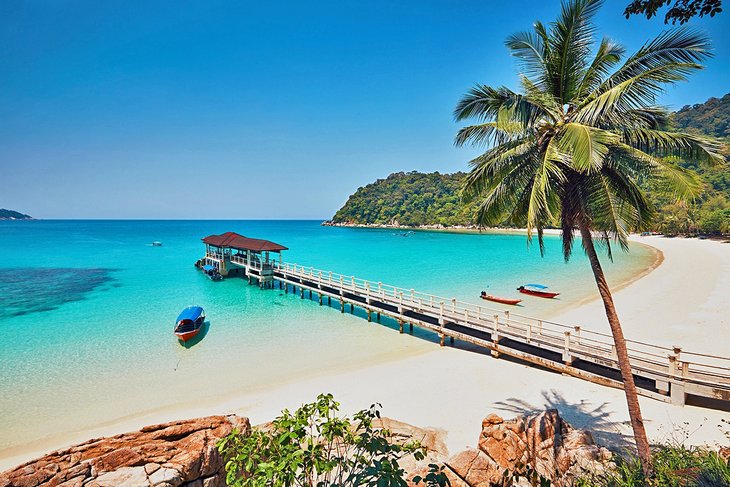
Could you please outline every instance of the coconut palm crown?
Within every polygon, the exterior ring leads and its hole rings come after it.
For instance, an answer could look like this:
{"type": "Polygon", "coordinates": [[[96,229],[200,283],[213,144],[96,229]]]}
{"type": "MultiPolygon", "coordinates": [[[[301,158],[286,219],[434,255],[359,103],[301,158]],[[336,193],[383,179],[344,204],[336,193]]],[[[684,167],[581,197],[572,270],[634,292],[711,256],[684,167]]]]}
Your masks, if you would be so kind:
{"type": "Polygon", "coordinates": [[[624,60],[625,48],[607,38],[603,39],[595,50],[593,17],[602,0],[576,0],[563,4],[559,19],[548,26],[536,21],[533,30],[512,35],[505,43],[523,69],[520,94],[502,86],[498,88],[477,84],[460,100],[455,110],[456,120],[474,119],[478,124],[460,129],[454,143],[491,147],[471,162],[472,168],[463,188],[465,200],[477,200],[477,222],[482,225],[494,225],[506,222],[527,227],[530,239],[536,231],[542,251],[542,230],[553,224],[562,229],[564,255],[567,261],[572,249],[573,229],[585,226],[599,233],[611,256],[610,241],[617,241],[625,250],[629,231],[641,229],[652,218],[653,210],[640,185],[643,180],[657,178],[670,187],[678,199],[692,199],[699,191],[697,177],[664,159],[669,155],[715,163],[724,161],[717,143],[699,136],[668,131],[668,112],[654,103],[663,86],[685,80],[689,74],[702,68],[702,61],[711,55],[707,37],[686,28],[666,31],[624,60]]]}

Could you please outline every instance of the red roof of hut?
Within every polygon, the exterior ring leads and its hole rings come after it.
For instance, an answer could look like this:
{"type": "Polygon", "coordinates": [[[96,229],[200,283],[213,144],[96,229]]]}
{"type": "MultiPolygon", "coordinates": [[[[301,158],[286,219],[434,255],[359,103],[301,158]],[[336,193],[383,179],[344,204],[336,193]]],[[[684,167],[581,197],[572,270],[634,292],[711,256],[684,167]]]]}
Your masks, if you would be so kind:
{"type": "Polygon", "coordinates": [[[205,243],[219,248],[223,247],[241,250],[247,250],[257,252],[268,251],[279,252],[283,250],[288,250],[288,248],[273,242],[266,240],[249,238],[234,232],[227,232],[220,235],[212,235],[201,239],[205,243]]]}

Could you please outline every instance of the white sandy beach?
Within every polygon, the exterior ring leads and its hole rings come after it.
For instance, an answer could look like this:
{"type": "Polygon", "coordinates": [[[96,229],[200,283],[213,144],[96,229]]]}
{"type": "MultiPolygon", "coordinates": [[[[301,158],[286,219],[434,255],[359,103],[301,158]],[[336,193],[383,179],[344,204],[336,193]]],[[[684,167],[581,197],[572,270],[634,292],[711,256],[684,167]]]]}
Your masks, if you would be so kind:
{"type": "MultiPolygon", "coordinates": [[[[132,430],[151,423],[204,415],[234,413],[251,418],[253,424],[269,420],[285,407],[291,408],[315,398],[321,392],[332,392],[348,413],[377,402],[383,404],[383,414],[415,425],[441,428],[448,432],[447,443],[452,453],[476,444],[482,418],[493,411],[508,418],[525,411],[547,406],[556,407],[566,419],[576,426],[592,429],[600,441],[615,446],[621,446],[630,432],[623,391],[471,352],[422,342],[425,351],[402,359],[342,372],[334,372],[232,398],[196,409],[170,410],[132,418],[92,430],[79,431],[62,440],[55,439],[0,459],[0,471],[48,451],[90,438],[132,430]]],[[[633,237],[637,241],[659,248],[665,260],[653,271],[616,292],[615,299],[627,338],[712,354],[730,355],[730,245],[712,241],[650,237],[633,237]]],[[[641,402],[649,436],[652,441],[676,440],[691,444],[728,444],[720,424],[720,418],[730,419],[729,413],[689,406],[678,407],[642,397],[641,402]]],[[[603,331],[608,330],[601,303],[595,300],[563,313],[554,320],[603,331]]],[[[384,327],[383,332],[391,335],[393,340],[418,340],[384,327]]]]}

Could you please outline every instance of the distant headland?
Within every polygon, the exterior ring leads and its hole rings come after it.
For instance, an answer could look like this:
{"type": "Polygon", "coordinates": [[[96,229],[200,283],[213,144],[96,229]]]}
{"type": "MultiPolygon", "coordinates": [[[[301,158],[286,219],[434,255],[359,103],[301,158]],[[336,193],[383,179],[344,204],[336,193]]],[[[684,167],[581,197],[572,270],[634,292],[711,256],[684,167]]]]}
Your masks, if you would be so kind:
{"type": "Polygon", "coordinates": [[[18,212],[18,211],[0,208],[0,220],[34,220],[34,218],[29,215],[18,212]]]}

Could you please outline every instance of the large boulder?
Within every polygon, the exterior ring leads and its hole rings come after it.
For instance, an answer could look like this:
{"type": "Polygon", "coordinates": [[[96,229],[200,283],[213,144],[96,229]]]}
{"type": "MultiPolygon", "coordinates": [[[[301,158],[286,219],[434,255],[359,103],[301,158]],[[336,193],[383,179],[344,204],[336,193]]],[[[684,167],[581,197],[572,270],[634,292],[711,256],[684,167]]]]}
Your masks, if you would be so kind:
{"type": "Polygon", "coordinates": [[[57,451],[0,474],[0,487],[63,486],[115,487],[122,486],[130,487],[145,486],[167,487],[184,486],[216,487],[225,485],[223,462],[215,443],[235,429],[245,433],[250,431],[249,419],[236,416],[211,416],[148,426],[136,432],[92,440],[66,449],[57,451]]]}
{"type": "MultiPolygon", "coordinates": [[[[597,446],[589,432],[575,429],[561,418],[557,410],[551,409],[540,413],[521,416],[507,421],[495,414],[491,414],[484,419],[477,449],[469,449],[453,456],[443,463],[446,475],[450,478],[452,486],[485,487],[503,485],[506,471],[508,475],[532,473],[550,480],[552,485],[558,487],[572,485],[574,478],[586,471],[600,471],[612,455],[607,449],[597,446]]],[[[427,472],[422,468],[417,474],[422,476],[427,472]]]]}

